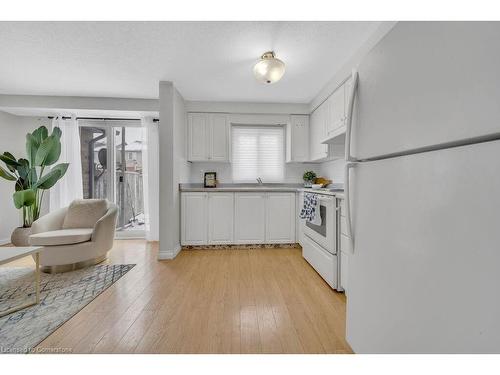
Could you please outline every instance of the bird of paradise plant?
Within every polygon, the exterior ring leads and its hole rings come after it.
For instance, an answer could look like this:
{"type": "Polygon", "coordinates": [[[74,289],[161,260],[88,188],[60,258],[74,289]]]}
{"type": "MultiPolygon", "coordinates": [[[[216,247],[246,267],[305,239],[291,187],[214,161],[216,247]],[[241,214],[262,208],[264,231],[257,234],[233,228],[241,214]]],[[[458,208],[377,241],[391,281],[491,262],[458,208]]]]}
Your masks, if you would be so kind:
{"type": "Polygon", "coordinates": [[[0,160],[5,164],[5,168],[0,165],[0,176],[6,180],[15,182],[15,191],[13,195],[13,200],[14,204],[17,209],[22,209],[23,217],[23,228],[31,227],[32,223],[38,219],[45,191],[53,187],[65,174],[69,165],[68,163],[60,163],[49,169],[48,168],[57,162],[61,153],[61,141],[60,143],[61,132],[60,128],[55,127],[50,136],[46,127],[42,126],[32,132],[26,135],[26,158],[21,158],[17,159],[9,152],[4,152],[0,156],[0,160]]]}

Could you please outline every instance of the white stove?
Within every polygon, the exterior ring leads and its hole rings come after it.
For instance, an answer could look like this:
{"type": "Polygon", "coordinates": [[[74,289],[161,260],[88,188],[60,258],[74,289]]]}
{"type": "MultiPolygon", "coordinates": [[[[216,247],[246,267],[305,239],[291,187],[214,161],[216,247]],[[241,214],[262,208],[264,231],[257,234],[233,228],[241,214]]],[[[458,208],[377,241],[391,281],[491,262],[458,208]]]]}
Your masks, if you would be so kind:
{"type": "Polygon", "coordinates": [[[336,246],[337,236],[337,215],[335,195],[343,191],[343,185],[341,190],[339,185],[326,188],[317,189],[307,188],[301,189],[301,197],[300,202],[302,203],[304,193],[318,194],[319,206],[319,214],[321,218],[321,224],[317,225],[300,218],[301,243],[303,250],[303,257],[308,261],[333,289],[339,290],[339,265],[336,246]]]}

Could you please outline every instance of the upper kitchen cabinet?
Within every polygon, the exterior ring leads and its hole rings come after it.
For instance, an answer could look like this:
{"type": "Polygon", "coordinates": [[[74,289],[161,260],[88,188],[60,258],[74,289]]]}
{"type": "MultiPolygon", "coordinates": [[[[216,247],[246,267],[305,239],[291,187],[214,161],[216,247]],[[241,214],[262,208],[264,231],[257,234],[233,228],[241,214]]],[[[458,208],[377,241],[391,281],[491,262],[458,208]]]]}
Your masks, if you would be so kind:
{"type": "Polygon", "coordinates": [[[321,161],[327,159],[328,155],[328,145],[321,143],[326,137],[326,121],[328,114],[328,109],[327,102],[323,102],[322,104],[313,111],[310,117],[310,121],[309,154],[309,161],[321,161]]]}
{"type": "Polygon", "coordinates": [[[351,85],[352,79],[349,78],[331,94],[329,98],[324,102],[328,107],[328,114],[326,124],[326,134],[322,142],[326,144],[338,143],[338,137],[343,137],[346,131],[346,123],[347,119],[348,103],[351,90],[351,85]]]}
{"type": "Polygon", "coordinates": [[[229,162],[229,153],[230,129],[226,114],[212,113],[188,113],[188,161],[195,161],[229,162]]]}
{"type": "Polygon", "coordinates": [[[326,126],[326,136],[329,137],[338,129],[345,125],[345,89],[343,84],[328,98],[327,102],[329,110],[329,114],[326,126]]]}
{"type": "Polygon", "coordinates": [[[208,148],[207,135],[209,130],[208,115],[200,113],[188,113],[188,161],[203,161],[208,159],[208,148]]]}
{"type": "Polygon", "coordinates": [[[290,115],[290,121],[287,125],[287,136],[286,159],[287,162],[305,162],[309,161],[309,115],[290,115]]]}

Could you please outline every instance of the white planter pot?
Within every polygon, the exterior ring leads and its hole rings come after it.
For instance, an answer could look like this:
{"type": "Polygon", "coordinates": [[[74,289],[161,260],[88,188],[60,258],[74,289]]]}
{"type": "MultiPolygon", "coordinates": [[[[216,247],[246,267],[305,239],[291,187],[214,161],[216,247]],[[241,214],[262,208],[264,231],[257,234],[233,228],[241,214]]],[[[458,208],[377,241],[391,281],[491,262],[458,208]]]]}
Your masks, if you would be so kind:
{"type": "Polygon", "coordinates": [[[31,233],[31,227],[19,227],[13,230],[11,237],[11,243],[15,246],[17,247],[30,246],[29,241],[29,237],[31,233]]]}

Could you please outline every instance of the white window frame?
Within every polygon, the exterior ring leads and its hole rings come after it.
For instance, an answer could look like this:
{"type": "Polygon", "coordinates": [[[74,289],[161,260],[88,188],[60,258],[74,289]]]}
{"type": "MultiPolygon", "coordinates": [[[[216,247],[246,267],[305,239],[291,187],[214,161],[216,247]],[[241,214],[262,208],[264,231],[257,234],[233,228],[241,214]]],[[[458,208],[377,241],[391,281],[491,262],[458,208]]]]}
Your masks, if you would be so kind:
{"type": "Polygon", "coordinates": [[[285,126],[280,124],[278,125],[274,124],[270,125],[252,124],[232,124],[231,139],[231,158],[232,162],[231,167],[231,173],[233,182],[240,183],[256,182],[256,178],[258,177],[262,178],[263,182],[282,183],[285,179],[286,151],[286,130],[285,126]],[[235,168],[237,168],[237,158],[235,158],[235,154],[237,145],[235,145],[235,135],[236,137],[238,128],[255,129],[255,130],[278,129],[281,131],[281,153],[282,151],[281,160],[281,175],[276,178],[271,178],[261,171],[256,172],[259,175],[246,178],[239,178],[235,173],[235,168]]]}

